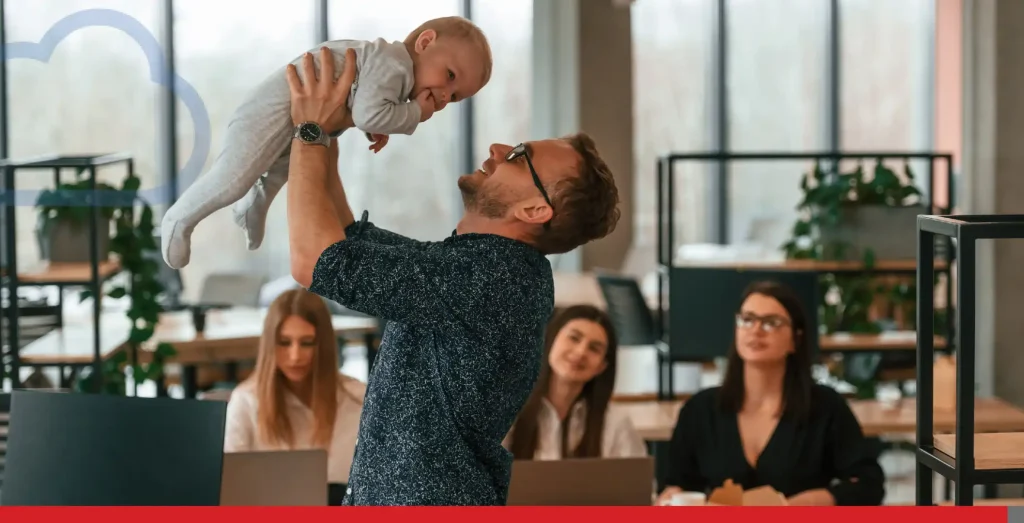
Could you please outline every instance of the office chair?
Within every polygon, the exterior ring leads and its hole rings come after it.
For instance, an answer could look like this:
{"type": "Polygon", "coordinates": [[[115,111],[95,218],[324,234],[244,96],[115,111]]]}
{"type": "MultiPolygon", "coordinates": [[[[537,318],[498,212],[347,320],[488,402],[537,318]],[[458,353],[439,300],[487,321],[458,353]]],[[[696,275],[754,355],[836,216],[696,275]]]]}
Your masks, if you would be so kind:
{"type": "Polygon", "coordinates": [[[655,321],[637,281],[633,278],[608,274],[598,274],[597,280],[607,305],[606,310],[617,332],[620,346],[653,346],[657,340],[655,321]]]}
{"type": "Polygon", "coordinates": [[[250,307],[254,308],[259,306],[260,292],[267,279],[263,276],[237,273],[214,273],[207,276],[204,281],[200,297],[199,304],[214,304],[238,307],[250,307]]]}

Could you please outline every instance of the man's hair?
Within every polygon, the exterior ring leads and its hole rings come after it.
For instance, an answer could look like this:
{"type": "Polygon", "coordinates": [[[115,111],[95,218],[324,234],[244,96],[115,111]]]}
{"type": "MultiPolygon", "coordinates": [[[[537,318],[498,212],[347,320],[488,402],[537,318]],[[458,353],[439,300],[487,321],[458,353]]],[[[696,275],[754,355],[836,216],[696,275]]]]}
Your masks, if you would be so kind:
{"type": "Polygon", "coordinates": [[[545,254],[559,254],[567,252],[593,240],[602,238],[613,232],[620,217],[619,198],[613,174],[598,152],[594,140],[584,132],[562,138],[570,144],[580,157],[576,174],[565,177],[554,184],[551,199],[554,214],[549,229],[541,232],[535,240],[536,246],[545,254]]]}
{"type": "Polygon", "coordinates": [[[429,20],[420,25],[407,36],[404,42],[411,50],[421,33],[427,30],[433,30],[437,35],[438,40],[451,38],[461,40],[476,48],[481,55],[482,61],[482,71],[481,86],[486,85],[491,77],[493,60],[490,45],[483,31],[469,20],[459,16],[449,16],[429,20]]]}

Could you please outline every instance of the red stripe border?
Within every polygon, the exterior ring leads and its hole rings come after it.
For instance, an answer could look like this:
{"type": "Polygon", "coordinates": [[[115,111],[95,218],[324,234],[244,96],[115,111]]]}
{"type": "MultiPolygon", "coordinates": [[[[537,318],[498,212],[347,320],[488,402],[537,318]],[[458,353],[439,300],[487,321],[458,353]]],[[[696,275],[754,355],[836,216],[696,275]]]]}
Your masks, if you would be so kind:
{"type": "Polygon", "coordinates": [[[93,520],[108,523],[123,521],[154,523],[199,523],[209,521],[224,523],[240,518],[249,523],[263,522],[284,523],[312,523],[320,521],[338,523],[339,517],[358,518],[376,523],[392,519],[405,522],[456,521],[499,523],[538,523],[542,521],[572,522],[584,520],[588,523],[608,522],[633,523],[643,517],[643,523],[681,523],[683,518],[693,521],[707,521],[715,523],[745,522],[752,517],[781,517],[787,523],[886,523],[906,523],[918,517],[927,517],[929,523],[961,523],[968,517],[972,523],[1008,523],[1007,507],[833,507],[823,508],[789,507],[489,507],[447,507],[441,508],[419,507],[318,507],[314,508],[222,507],[199,508],[185,507],[80,507],[33,508],[21,507],[0,507],[0,521],[16,523],[32,523],[52,521],[66,523],[72,518],[84,523],[93,520]]]}

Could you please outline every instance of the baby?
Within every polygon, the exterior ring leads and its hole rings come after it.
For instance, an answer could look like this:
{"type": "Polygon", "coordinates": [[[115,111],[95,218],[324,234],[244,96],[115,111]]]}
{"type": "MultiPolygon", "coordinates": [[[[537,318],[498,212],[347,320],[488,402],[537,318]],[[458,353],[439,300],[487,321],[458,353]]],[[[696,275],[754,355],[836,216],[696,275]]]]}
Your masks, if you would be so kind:
{"type": "MultiPolygon", "coordinates": [[[[370,149],[378,153],[386,144],[390,134],[412,135],[419,124],[447,105],[473,96],[488,83],[492,66],[490,47],[483,33],[469,21],[460,17],[447,17],[426,21],[402,42],[341,40],[323,43],[333,52],[337,74],[341,75],[346,49],[355,49],[358,73],[348,100],[353,124],[371,139],[370,149]]],[[[225,147],[208,172],[198,178],[165,213],[161,226],[162,254],[168,266],[177,269],[189,264],[191,234],[198,223],[214,212],[233,204],[234,221],[245,230],[249,250],[256,250],[263,241],[267,213],[273,199],[287,181],[290,147],[295,129],[290,116],[290,91],[283,66],[261,83],[239,107],[228,125],[225,147]]],[[[301,56],[292,63],[301,67],[301,56]]]]}

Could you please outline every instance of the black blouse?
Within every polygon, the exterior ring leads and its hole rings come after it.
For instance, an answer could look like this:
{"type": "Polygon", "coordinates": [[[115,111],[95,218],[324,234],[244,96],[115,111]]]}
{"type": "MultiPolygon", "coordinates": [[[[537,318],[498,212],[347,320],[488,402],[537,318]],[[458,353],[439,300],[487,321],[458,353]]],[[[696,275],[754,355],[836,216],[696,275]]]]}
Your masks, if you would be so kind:
{"type": "Polygon", "coordinates": [[[813,385],[811,416],[801,422],[782,417],[754,467],[749,464],[744,454],[736,414],[725,411],[718,404],[718,387],[702,391],[686,402],[681,409],[669,449],[670,461],[666,483],[686,490],[709,493],[729,479],[747,489],[768,485],[788,497],[813,489],[827,488],[839,506],[867,506],[880,505],[884,496],[884,474],[846,400],[833,389],[820,385],[813,385]]]}

